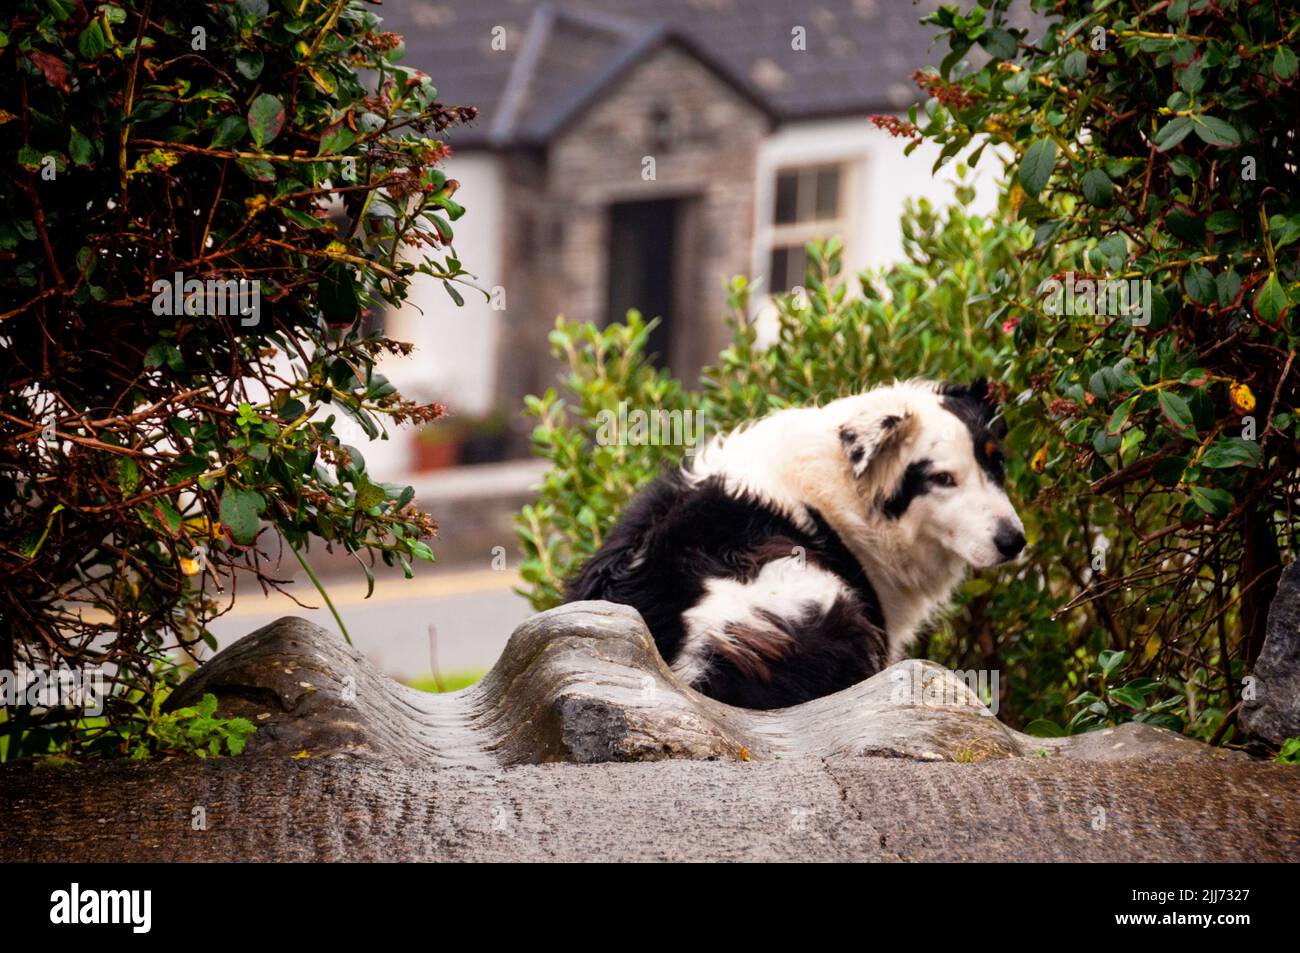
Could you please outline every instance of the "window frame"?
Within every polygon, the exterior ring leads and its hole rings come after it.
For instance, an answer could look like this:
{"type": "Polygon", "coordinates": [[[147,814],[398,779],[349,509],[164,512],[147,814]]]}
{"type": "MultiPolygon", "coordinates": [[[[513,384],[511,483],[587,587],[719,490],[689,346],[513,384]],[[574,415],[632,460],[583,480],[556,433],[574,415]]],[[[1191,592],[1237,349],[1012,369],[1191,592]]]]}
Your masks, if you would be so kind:
{"type": "Polygon", "coordinates": [[[778,164],[773,170],[771,184],[771,200],[767,215],[767,237],[764,264],[769,294],[783,294],[791,289],[775,285],[772,262],[778,250],[796,248],[801,252],[810,240],[839,236],[847,248],[851,237],[852,215],[850,198],[853,188],[854,162],[846,157],[778,164]],[[820,172],[831,168],[837,172],[836,214],[829,218],[817,218],[817,180],[820,172]],[[777,222],[777,205],[781,178],[792,173],[796,175],[795,221],[777,222]],[[800,214],[811,208],[812,218],[800,220],[800,214]]]}

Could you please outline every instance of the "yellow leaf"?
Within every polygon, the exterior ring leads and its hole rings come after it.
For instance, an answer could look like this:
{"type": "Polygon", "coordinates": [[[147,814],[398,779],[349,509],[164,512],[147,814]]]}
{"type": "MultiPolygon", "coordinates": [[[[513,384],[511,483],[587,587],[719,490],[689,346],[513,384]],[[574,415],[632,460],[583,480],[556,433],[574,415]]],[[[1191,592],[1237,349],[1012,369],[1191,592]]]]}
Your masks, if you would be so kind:
{"type": "Polygon", "coordinates": [[[335,91],[336,86],[333,80],[329,75],[322,72],[313,67],[308,66],[307,71],[319,89],[326,94],[332,95],[335,91]]]}
{"type": "Polygon", "coordinates": [[[1043,473],[1045,469],[1047,458],[1047,446],[1045,443],[1034,455],[1031,461],[1031,468],[1036,473],[1043,473]]]}
{"type": "Polygon", "coordinates": [[[1239,414],[1247,414],[1254,410],[1257,401],[1250,388],[1245,383],[1235,382],[1229,386],[1229,399],[1234,410],[1239,414]]]}
{"type": "Polygon", "coordinates": [[[747,746],[742,746],[739,750],[738,755],[740,761],[748,762],[751,760],[747,746]]]}
{"type": "Polygon", "coordinates": [[[309,751],[305,749],[292,756],[292,759],[296,760],[309,758],[310,756],[309,751]]]}
{"type": "Polygon", "coordinates": [[[1150,662],[1159,652],[1162,645],[1162,641],[1158,632],[1153,632],[1146,642],[1143,649],[1144,660],[1150,662]]]}
{"type": "Polygon", "coordinates": [[[184,525],[191,530],[208,537],[210,539],[217,539],[220,535],[220,523],[214,523],[205,516],[199,516],[184,520],[184,525]]]}
{"type": "Polygon", "coordinates": [[[1013,212],[1018,212],[1027,197],[1023,188],[1017,183],[1013,183],[1008,196],[1009,203],[1013,212]]]}
{"type": "Polygon", "coordinates": [[[199,560],[192,559],[185,557],[179,557],[179,563],[182,571],[185,575],[190,576],[196,575],[202,571],[202,565],[199,560]]]}

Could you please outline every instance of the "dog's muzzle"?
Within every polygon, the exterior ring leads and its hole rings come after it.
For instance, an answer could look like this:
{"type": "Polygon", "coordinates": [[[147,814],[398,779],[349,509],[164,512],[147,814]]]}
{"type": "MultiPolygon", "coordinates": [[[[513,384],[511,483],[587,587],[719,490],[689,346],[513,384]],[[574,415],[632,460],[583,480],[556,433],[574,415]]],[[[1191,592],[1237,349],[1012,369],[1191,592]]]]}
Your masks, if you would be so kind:
{"type": "Polygon", "coordinates": [[[1023,531],[1008,520],[1000,520],[994,538],[994,543],[1003,561],[1008,561],[1015,558],[1024,548],[1026,541],[1023,531]]]}

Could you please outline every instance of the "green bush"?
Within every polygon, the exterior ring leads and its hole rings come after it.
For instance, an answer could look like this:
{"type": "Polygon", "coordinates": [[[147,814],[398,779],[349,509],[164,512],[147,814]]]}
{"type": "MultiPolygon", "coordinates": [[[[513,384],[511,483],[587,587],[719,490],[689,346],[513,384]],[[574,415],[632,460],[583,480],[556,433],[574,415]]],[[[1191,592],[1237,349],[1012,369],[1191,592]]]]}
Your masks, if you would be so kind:
{"type": "Polygon", "coordinates": [[[528,592],[539,607],[557,599],[559,582],[594,548],[629,496],[674,449],[595,447],[592,411],[625,399],[635,406],[699,409],[718,430],[785,404],[823,400],[893,376],[990,374],[1008,400],[1011,493],[1020,500],[1033,547],[1027,565],[973,578],[963,587],[958,613],[921,650],[953,666],[995,668],[1004,674],[1003,716],[1041,733],[1087,730],[1129,720],[1147,721],[1207,738],[1224,736],[1244,672],[1259,650],[1284,552],[1295,553],[1297,523],[1292,516],[1300,474],[1296,321],[1300,201],[1295,123],[1297,12],[1267,2],[1034,2],[1039,27],[1031,38],[1006,17],[1009,0],[981,0],[969,12],[945,6],[926,18],[942,30],[950,52],[939,67],[916,75],[930,98],[907,117],[875,117],[878,127],[942,147],[936,170],[968,149],[971,163],[1009,156],[1012,176],[994,224],[955,209],[940,218],[922,207],[904,218],[908,260],[849,297],[839,278],[834,244],[812,248],[807,302],[781,298],[781,337],[772,348],[760,348],[744,314],[747,283],[732,287],[735,341],[692,394],[640,364],[644,327],[559,328],[552,341],[571,369],[565,386],[579,401],[570,415],[554,392],[532,401],[538,451],[556,465],[537,504],[520,514],[528,592]],[[1076,279],[1135,280],[1137,311],[1073,285],[1068,299],[1043,292],[1076,279]]]}
{"type": "Polygon", "coordinates": [[[523,509],[517,521],[525,558],[522,570],[529,598],[539,610],[560,602],[562,582],[596,549],[625,503],[666,464],[678,463],[685,448],[671,445],[602,445],[598,438],[600,412],[619,407],[697,411],[715,433],[786,406],[821,403],[890,379],[918,376],[959,379],[987,374],[1010,401],[1008,489],[1021,506],[1031,547],[1027,565],[971,578],[960,592],[958,609],[918,650],[957,668],[994,668],[1003,671],[1001,715],[1016,724],[1036,723],[1036,730],[1058,731],[1074,714],[1068,703],[1085,688],[1091,662],[1110,642],[1095,602],[1063,614],[1061,610],[1088,572],[1092,536],[1112,518],[1108,508],[1076,493],[1085,487],[1063,465],[1062,441],[1025,416],[1020,404],[1032,391],[1015,371],[1016,342],[1001,301],[1007,294],[1028,294],[1049,268],[1021,270],[1017,256],[1032,244],[1032,231],[1022,224],[1000,225],[968,210],[972,190],[962,185],[958,204],[940,213],[925,202],[910,207],[902,222],[907,261],[881,275],[858,275],[859,294],[852,296],[842,274],[839,241],[811,245],[804,293],[777,297],[778,335],[770,347],[759,344],[759,329],[748,317],[752,285],[739,277],[730,284],[732,343],[704,373],[700,391],[690,391],[643,359],[649,328],[637,314],[605,329],[561,323],[552,335],[553,349],[569,365],[564,384],[571,403],[554,391],[528,401],[537,452],[553,464],[538,500],[523,509]]]}
{"type": "MultiPolygon", "coordinates": [[[[388,425],[432,420],[442,408],[405,401],[374,367],[381,355],[410,350],[372,329],[374,313],[402,300],[415,272],[442,278],[453,300],[466,276],[452,249],[455,184],[435,167],[447,151],[438,134],[474,111],[444,108],[427,76],[400,65],[401,43],[360,0],[119,0],[102,4],[54,0],[17,0],[0,11],[0,124],[9,142],[7,168],[0,180],[0,508],[0,669],[23,661],[111,667],[129,691],[110,700],[109,723],[134,718],[130,694],[151,699],[176,680],[176,661],[206,640],[217,594],[232,595],[237,581],[278,586],[269,569],[285,547],[302,561],[312,536],[354,554],[364,566],[431,558],[432,518],[413,509],[411,489],[383,483],[335,432],[335,413],[349,417],[374,438],[388,425]],[[168,283],[179,273],[184,281],[258,281],[261,307],[231,314],[231,301],[191,297],[178,312],[168,283]]],[[[7,747],[8,755],[83,751],[87,736],[75,713],[52,711],[7,747]]]]}
{"type": "MultiPolygon", "coordinates": [[[[968,12],[945,6],[926,18],[942,29],[949,51],[938,70],[922,78],[933,96],[902,131],[941,144],[944,157],[994,144],[1014,158],[1012,205],[1035,238],[1019,259],[1031,269],[1062,244],[1076,252],[1065,266],[1082,276],[1143,282],[1152,295],[1145,323],[1118,313],[1067,316],[1046,296],[1007,299],[1016,327],[1019,372],[1035,381],[1035,400],[1070,447],[1070,468],[1113,505],[1128,548],[1122,568],[1110,565],[1080,593],[1079,599],[1112,598],[1122,619],[1114,648],[1126,650],[1131,672],[1180,677],[1214,707],[1234,705],[1242,672],[1257,657],[1285,551],[1294,556],[1298,525],[1292,513],[1300,484],[1300,373],[1295,302],[1300,298],[1300,187],[1296,136],[1297,58],[1300,13],[1294,6],[1250,0],[1149,2],[1072,0],[1033,3],[1045,26],[1030,34],[1009,24],[1007,0],[981,0],[968,12]],[[971,70],[965,59],[978,46],[983,65],[971,70]]],[[[1222,712],[1200,713],[1203,727],[1222,712]]]]}

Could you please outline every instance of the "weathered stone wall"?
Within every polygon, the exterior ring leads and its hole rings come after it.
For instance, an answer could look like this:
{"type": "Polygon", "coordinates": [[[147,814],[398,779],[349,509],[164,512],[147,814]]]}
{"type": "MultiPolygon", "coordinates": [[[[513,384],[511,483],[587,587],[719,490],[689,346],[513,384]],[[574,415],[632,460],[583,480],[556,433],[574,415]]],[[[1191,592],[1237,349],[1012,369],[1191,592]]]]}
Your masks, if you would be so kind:
{"type": "Polygon", "coordinates": [[[749,270],[754,224],[755,166],[759,145],[769,129],[769,119],[716,74],[674,45],[666,45],[632,69],[542,151],[516,151],[507,155],[507,208],[513,209],[504,272],[510,275],[509,306],[500,352],[503,406],[517,406],[523,395],[553,384],[556,367],[548,358],[547,335],[559,313],[574,321],[602,321],[607,293],[609,205],[621,201],[681,198],[686,202],[675,254],[687,287],[676,289],[682,312],[675,315],[677,343],[669,360],[675,372],[689,379],[722,348],[725,332],[723,279],[749,270]],[[671,133],[663,145],[656,145],[652,117],[662,108],[669,108],[671,133]],[[655,158],[655,179],[642,179],[643,158],[655,158]]]}
{"type": "Polygon", "coordinates": [[[1068,739],[1030,739],[999,724],[951,673],[930,662],[904,662],[851,689],[784,711],[752,712],[723,706],[682,686],[664,664],[637,613],[608,603],[579,603],[536,616],[519,628],[492,674],[477,686],[443,697],[414,692],[383,677],[335,636],[298,619],[280,620],[221,653],[174,695],[176,705],[212,691],[225,714],[247,716],[261,726],[244,756],[207,762],[104,763],[68,768],[0,766],[0,860],[609,860],[698,859],[1260,861],[1300,860],[1300,786],[1296,769],[1222,751],[1140,724],[1068,739]]]}

